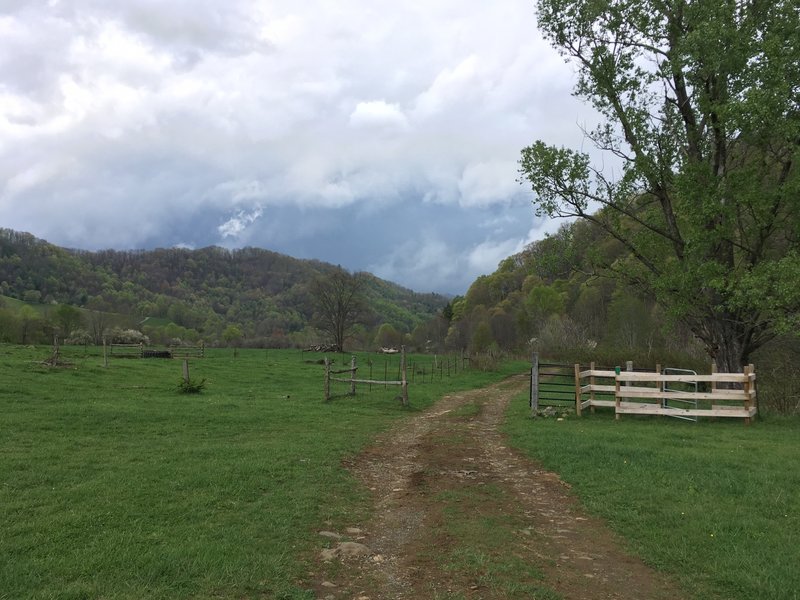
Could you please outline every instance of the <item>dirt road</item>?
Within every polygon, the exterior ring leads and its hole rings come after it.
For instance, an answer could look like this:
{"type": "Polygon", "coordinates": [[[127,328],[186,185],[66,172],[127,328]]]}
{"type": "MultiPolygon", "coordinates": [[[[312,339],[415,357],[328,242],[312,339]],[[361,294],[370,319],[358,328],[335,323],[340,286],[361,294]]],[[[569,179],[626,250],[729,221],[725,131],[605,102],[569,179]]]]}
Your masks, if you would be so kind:
{"type": "Polygon", "coordinates": [[[683,597],[676,585],[625,552],[619,539],[602,522],[583,513],[566,483],[508,447],[500,429],[508,401],[527,386],[526,377],[517,377],[486,388],[447,396],[429,409],[382,436],[349,466],[374,495],[374,513],[371,522],[353,525],[347,532],[326,532],[329,547],[314,583],[317,597],[326,600],[352,599],[373,600],[436,598],[504,598],[674,600],[683,597]]]}

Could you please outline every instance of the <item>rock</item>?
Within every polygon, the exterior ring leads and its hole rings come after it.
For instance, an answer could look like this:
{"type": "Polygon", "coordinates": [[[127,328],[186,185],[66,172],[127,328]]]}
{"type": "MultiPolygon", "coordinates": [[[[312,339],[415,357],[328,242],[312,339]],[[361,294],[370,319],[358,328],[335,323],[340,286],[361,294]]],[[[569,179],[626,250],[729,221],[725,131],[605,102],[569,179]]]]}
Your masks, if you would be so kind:
{"type": "Polygon", "coordinates": [[[328,531],[321,531],[320,530],[319,535],[327,538],[339,540],[342,536],[339,534],[334,532],[328,531]]]}
{"type": "Polygon", "coordinates": [[[341,542],[334,548],[321,550],[320,557],[323,561],[328,562],[336,558],[344,559],[370,555],[371,551],[366,545],[355,542],[341,542]]]}
{"type": "Polygon", "coordinates": [[[336,548],[332,549],[325,549],[321,551],[320,556],[321,560],[325,562],[329,562],[336,558],[338,555],[337,549],[336,548]]]}
{"type": "Polygon", "coordinates": [[[323,587],[330,588],[334,588],[338,587],[337,585],[333,583],[328,581],[324,581],[321,585],[323,587]]]}
{"type": "Polygon", "coordinates": [[[348,558],[361,556],[365,556],[371,554],[371,550],[366,545],[355,542],[341,542],[337,547],[339,557],[344,558],[348,558]]]}
{"type": "Polygon", "coordinates": [[[350,527],[345,530],[347,534],[354,535],[359,535],[363,532],[360,528],[350,527]]]}

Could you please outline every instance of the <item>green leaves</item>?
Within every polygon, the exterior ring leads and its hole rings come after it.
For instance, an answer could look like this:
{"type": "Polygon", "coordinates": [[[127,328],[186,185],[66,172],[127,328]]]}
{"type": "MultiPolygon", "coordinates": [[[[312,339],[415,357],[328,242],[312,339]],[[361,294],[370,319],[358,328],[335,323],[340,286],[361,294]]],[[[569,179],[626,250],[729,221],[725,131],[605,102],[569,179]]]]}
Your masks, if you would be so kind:
{"type": "Polygon", "coordinates": [[[585,218],[597,225],[624,247],[628,255],[609,264],[613,272],[692,326],[712,352],[740,355],[726,365],[745,360],[749,353],[796,318],[798,299],[778,282],[794,274],[796,253],[800,252],[800,209],[797,164],[800,141],[800,15],[793,0],[769,2],[722,2],[710,0],[538,0],[538,19],[544,34],[579,71],[575,94],[588,100],[606,120],[587,135],[599,150],[609,152],[623,162],[622,176],[614,180],[590,164],[588,155],[538,142],[522,150],[519,172],[535,193],[534,206],[538,215],[585,218]]]}
{"type": "Polygon", "coordinates": [[[522,157],[520,161],[520,171],[529,182],[537,196],[535,205],[537,216],[574,216],[580,214],[586,210],[590,196],[590,182],[589,155],[580,154],[568,149],[549,146],[538,140],[532,145],[522,150],[522,157]]]}

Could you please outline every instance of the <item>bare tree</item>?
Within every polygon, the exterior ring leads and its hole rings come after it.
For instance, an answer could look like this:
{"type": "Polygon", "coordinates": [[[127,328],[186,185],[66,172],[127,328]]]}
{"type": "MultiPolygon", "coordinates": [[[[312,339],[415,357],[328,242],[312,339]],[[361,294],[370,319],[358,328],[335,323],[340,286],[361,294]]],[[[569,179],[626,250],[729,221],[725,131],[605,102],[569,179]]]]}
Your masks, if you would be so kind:
{"type": "Polygon", "coordinates": [[[354,328],[360,321],[364,312],[365,304],[363,293],[365,278],[362,273],[351,274],[341,268],[316,279],[312,285],[312,293],[314,298],[315,308],[314,323],[328,337],[330,341],[337,349],[342,350],[346,340],[352,333],[354,328]]]}

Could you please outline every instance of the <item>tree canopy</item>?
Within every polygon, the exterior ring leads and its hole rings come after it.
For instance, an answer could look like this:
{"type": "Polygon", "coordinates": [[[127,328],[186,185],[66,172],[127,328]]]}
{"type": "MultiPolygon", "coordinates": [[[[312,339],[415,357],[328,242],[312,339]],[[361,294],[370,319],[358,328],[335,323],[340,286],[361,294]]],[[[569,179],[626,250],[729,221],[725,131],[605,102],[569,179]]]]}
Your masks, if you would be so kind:
{"type": "Polygon", "coordinates": [[[534,190],[537,213],[558,217],[577,217],[595,224],[618,242],[625,251],[606,265],[617,276],[646,293],[698,335],[722,371],[739,370],[752,352],[778,332],[799,324],[800,293],[794,282],[800,270],[800,185],[797,172],[800,131],[800,17],[795,0],[538,0],[538,23],[548,40],[579,70],[575,94],[591,103],[604,119],[598,127],[584,132],[599,151],[612,154],[622,171],[614,176],[593,164],[588,154],[537,142],[521,151],[520,172],[534,190]]]}

